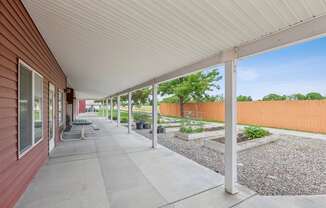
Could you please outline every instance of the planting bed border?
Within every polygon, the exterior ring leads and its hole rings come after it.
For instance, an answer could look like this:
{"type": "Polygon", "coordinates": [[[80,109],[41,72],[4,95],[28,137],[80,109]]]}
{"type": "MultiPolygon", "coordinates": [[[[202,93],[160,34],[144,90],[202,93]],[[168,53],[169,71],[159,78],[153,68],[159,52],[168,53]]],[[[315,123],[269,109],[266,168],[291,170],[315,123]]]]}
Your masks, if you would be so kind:
{"type": "MultiPolygon", "coordinates": [[[[255,139],[246,141],[244,142],[237,143],[237,152],[239,152],[252,148],[262,145],[277,141],[278,140],[280,139],[280,135],[276,134],[274,134],[260,138],[255,139]]],[[[225,144],[216,141],[210,140],[205,140],[204,143],[204,147],[217,151],[223,154],[224,154],[225,146],[225,144]]]]}
{"type": "Polygon", "coordinates": [[[179,131],[175,133],[175,136],[181,139],[189,141],[203,139],[209,139],[220,138],[218,137],[224,136],[224,130],[219,130],[215,131],[206,131],[198,133],[189,133],[191,134],[185,133],[179,132],[179,131]]]}

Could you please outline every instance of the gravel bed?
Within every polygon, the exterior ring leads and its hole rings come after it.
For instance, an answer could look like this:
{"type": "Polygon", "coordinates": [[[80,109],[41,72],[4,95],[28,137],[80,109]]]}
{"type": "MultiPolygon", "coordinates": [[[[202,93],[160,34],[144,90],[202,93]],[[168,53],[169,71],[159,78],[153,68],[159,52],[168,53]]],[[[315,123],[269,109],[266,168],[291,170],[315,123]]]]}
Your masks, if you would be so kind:
{"type": "MultiPolygon", "coordinates": [[[[326,194],[326,141],[283,135],[281,139],[275,142],[250,149],[238,153],[238,179],[241,185],[245,185],[262,195],[303,195],[326,194]]],[[[185,141],[174,137],[174,133],[158,134],[158,143],[186,157],[219,173],[224,174],[224,155],[220,153],[202,146],[202,142],[198,141],[185,141]]],[[[148,138],[152,138],[148,130],[136,130],[136,132],[148,138]]]]}

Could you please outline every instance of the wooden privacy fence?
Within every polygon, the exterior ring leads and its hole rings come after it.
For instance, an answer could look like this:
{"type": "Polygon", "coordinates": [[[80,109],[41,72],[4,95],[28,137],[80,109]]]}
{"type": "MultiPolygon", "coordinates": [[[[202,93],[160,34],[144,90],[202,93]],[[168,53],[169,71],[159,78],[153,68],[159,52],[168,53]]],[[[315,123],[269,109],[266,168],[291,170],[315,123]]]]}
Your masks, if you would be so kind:
{"type": "MultiPolygon", "coordinates": [[[[304,131],[320,133],[326,133],[326,100],[309,100],[305,101],[265,101],[243,102],[238,102],[238,123],[242,124],[255,125],[278,128],[304,131]]],[[[195,117],[205,120],[216,121],[224,121],[224,102],[209,102],[207,103],[187,103],[184,107],[184,111],[189,113],[195,117]]],[[[170,103],[160,103],[160,114],[163,115],[180,117],[180,112],[179,105],[170,103]]]]}

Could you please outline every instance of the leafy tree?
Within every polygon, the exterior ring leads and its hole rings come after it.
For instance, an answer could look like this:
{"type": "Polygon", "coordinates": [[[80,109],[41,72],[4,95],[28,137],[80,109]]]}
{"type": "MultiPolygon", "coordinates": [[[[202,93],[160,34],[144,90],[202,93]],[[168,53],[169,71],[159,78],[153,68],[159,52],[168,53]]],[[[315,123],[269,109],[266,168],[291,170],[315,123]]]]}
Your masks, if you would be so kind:
{"type": "Polygon", "coordinates": [[[219,89],[219,85],[216,83],[223,78],[216,69],[208,71],[204,72],[199,72],[183,77],[179,78],[163,83],[159,84],[159,92],[161,96],[168,95],[172,95],[177,96],[180,107],[180,112],[182,117],[184,117],[184,103],[191,101],[199,101],[209,97],[208,92],[214,89],[219,89]]]}
{"type": "Polygon", "coordinates": [[[120,102],[121,106],[125,106],[124,107],[128,105],[128,95],[124,95],[120,96],[120,102]]]}
{"type": "Polygon", "coordinates": [[[250,97],[252,96],[248,96],[240,95],[237,97],[237,101],[241,102],[246,101],[251,101],[254,100],[250,97]]]}
{"type": "Polygon", "coordinates": [[[325,98],[319,93],[315,92],[311,92],[307,94],[306,95],[306,99],[309,100],[320,100],[325,98]]]}
{"type": "Polygon", "coordinates": [[[288,96],[288,99],[291,100],[306,100],[306,96],[300,93],[298,93],[288,96]]]}
{"type": "Polygon", "coordinates": [[[286,95],[280,96],[282,95],[274,94],[273,93],[268,95],[267,95],[263,97],[263,101],[271,101],[282,100],[286,100],[287,98],[287,96],[286,95]]]}
{"type": "MultiPolygon", "coordinates": [[[[134,92],[132,92],[132,98],[131,111],[133,111],[133,107],[136,105],[137,106],[146,105],[144,104],[149,104],[149,99],[150,89],[148,88],[143,88],[145,89],[138,90],[134,92]]],[[[124,96],[121,96],[121,103],[124,105],[128,105],[128,95],[124,96]]]]}
{"type": "Polygon", "coordinates": [[[138,90],[132,93],[132,108],[134,105],[139,106],[144,105],[149,103],[149,96],[151,92],[149,88],[143,88],[145,89],[138,90]]]}
{"type": "Polygon", "coordinates": [[[222,95],[215,95],[211,96],[208,96],[206,97],[201,101],[206,102],[211,102],[220,101],[224,101],[224,96],[222,95]]]}
{"type": "Polygon", "coordinates": [[[174,96],[170,96],[165,98],[160,102],[165,103],[178,103],[179,101],[178,97],[177,97],[173,95],[174,96]]]}

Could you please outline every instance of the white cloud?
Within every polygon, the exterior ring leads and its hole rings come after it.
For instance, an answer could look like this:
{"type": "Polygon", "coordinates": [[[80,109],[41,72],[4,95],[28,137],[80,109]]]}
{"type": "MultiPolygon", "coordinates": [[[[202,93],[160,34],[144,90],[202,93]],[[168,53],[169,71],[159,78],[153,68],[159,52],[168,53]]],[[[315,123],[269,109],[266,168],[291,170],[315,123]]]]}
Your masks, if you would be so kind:
{"type": "Polygon", "coordinates": [[[256,80],[259,76],[259,75],[256,70],[255,70],[251,68],[239,68],[238,71],[238,76],[239,80],[246,81],[252,81],[256,80]]]}

